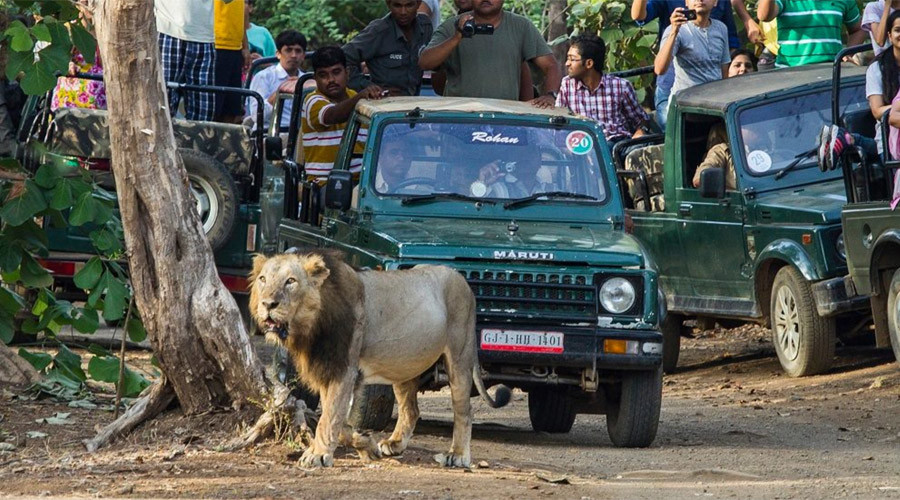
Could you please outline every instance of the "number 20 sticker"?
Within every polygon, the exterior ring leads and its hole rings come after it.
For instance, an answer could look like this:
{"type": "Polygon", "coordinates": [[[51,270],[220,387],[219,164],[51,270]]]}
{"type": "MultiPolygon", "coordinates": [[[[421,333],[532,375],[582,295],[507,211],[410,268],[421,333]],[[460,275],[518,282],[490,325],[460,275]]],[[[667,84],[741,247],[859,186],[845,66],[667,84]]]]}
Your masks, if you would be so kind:
{"type": "Polygon", "coordinates": [[[589,134],[583,131],[573,131],[566,137],[566,143],[568,150],[577,155],[585,155],[591,152],[593,148],[593,139],[589,134]]]}

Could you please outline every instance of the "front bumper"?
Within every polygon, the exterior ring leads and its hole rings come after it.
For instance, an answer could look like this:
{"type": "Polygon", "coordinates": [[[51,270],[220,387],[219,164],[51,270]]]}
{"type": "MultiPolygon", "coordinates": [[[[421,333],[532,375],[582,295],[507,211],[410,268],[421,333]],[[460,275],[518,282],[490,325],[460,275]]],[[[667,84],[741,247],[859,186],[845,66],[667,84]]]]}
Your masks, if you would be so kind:
{"type": "Polygon", "coordinates": [[[596,326],[574,327],[555,327],[551,325],[539,327],[526,327],[514,324],[487,324],[479,323],[477,329],[478,353],[481,366],[528,366],[546,368],[564,367],[578,369],[593,369],[598,372],[624,370],[650,370],[659,368],[662,361],[662,336],[660,332],[653,330],[602,328],[596,326]],[[529,352],[489,349],[482,349],[482,333],[483,329],[495,329],[531,332],[558,332],[564,335],[562,352],[554,353],[529,352]],[[604,341],[608,339],[615,340],[636,341],[640,343],[636,354],[612,354],[603,352],[604,341]]]}
{"type": "Polygon", "coordinates": [[[870,308],[869,296],[857,295],[848,276],[825,280],[813,284],[812,289],[818,314],[823,317],[828,317],[848,312],[870,308]]]}

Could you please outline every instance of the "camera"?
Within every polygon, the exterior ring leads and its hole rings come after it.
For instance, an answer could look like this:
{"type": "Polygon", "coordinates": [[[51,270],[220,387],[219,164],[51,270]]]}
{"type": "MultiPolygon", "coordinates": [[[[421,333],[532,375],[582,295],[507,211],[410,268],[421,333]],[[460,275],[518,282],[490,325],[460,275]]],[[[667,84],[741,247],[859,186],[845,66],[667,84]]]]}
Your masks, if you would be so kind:
{"type": "Polygon", "coordinates": [[[686,20],[690,21],[698,19],[697,18],[697,14],[696,10],[690,9],[686,9],[681,12],[684,14],[686,20]]]}
{"type": "Polygon", "coordinates": [[[460,30],[461,33],[464,38],[469,38],[475,35],[493,35],[494,31],[494,26],[491,24],[476,24],[473,19],[470,19],[465,22],[460,30]]]}

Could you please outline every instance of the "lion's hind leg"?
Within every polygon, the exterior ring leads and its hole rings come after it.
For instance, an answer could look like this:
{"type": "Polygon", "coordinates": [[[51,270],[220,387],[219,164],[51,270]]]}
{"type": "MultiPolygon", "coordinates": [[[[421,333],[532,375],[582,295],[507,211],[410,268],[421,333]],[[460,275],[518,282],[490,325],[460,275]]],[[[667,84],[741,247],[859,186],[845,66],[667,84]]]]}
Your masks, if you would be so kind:
{"type": "Polygon", "coordinates": [[[345,424],[340,434],[339,443],[342,446],[348,446],[354,448],[359,455],[361,460],[368,462],[381,458],[381,453],[375,441],[368,432],[362,433],[355,430],[350,426],[345,424]]]}
{"type": "Polygon", "coordinates": [[[418,379],[413,379],[406,382],[394,384],[394,391],[398,405],[398,420],[391,436],[379,442],[378,448],[384,456],[396,456],[401,454],[405,451],[412,436],[419,417],[419,411],[417,401],[418,379]]]}

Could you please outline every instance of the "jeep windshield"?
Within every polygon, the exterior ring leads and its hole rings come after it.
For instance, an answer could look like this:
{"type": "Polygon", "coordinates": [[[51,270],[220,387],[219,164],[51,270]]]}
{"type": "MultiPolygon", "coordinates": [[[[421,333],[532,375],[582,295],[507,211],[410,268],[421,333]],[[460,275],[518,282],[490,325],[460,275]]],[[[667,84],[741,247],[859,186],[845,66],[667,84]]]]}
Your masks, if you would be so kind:
{"type": "Polygon", "coordinates": [[[399,197],[407,204],[434,200],[441,201],[504,203],[519,200],[529,204],[552,203],[603,203],[609,195],[596,139],[592,131],[574,126],[564,127],[536,124],[491,123],[468,121],[415,122],[388,123],[381,132],[373,179],[375,192],[382,196],[399,197]]]}
{"type": "MultiPolygon", "coordinates": [[[[780,188],[784,186],[842,177],[840,170],[824,173],[819,171],[815,154],[801,156],[814,148],[819,134],[824,126],[831,123],[831,88],[808,93],[780,99],[766,100],[760,105],[739,111],[738,124],[741,131],[744,170],[750,175],[749,182],[758,189],[780,188]],[[791,171],[779,176],[775,175],[789,167],[791,171]]],[[[848,85],[841,90],[842,115],[869,109],[865,96],[864,86],[860,83],[848,85]]]]}

